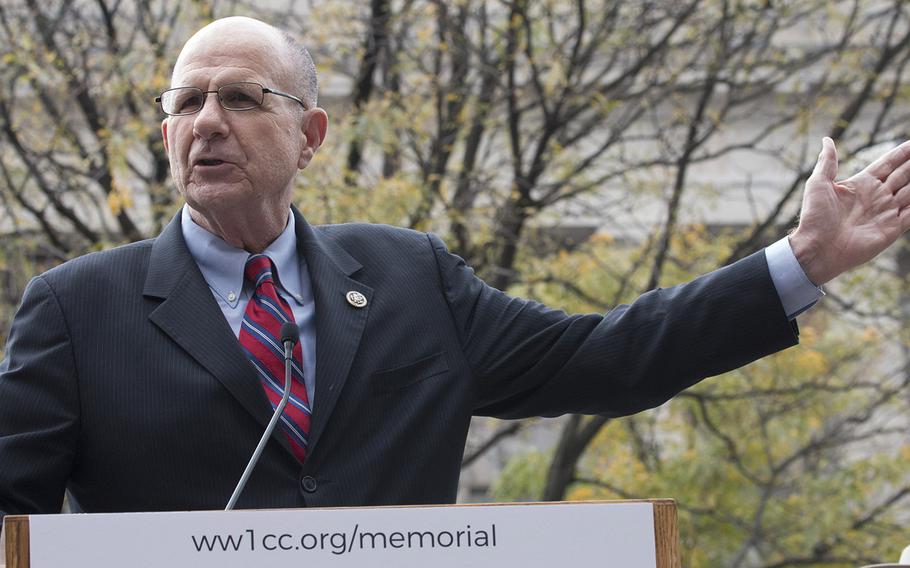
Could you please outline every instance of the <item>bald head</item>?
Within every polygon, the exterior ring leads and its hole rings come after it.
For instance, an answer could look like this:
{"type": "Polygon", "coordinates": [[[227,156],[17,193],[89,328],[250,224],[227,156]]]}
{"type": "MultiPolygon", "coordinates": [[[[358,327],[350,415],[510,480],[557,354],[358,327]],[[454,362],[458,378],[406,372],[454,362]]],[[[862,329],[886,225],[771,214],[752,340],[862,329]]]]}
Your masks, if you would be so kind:
{"type": "Polygon", "coordinates": [[[274,61],[273,73],[280,83],[279,88],[289,91],[305,101],[308,108],[314,108],[317,104],[317,93],[318,89],[316,69],[308,50],[298,42],[291,34],[258,20],[247,17],[235,16],[216,20],[197,31],[185,44],[175,64],[172,76],[172,86],[184,86],[182,76],[187,67],[192,65],[196,54],[212,46],[220,46],[226,61],[242,60],[247,54],[274,61]],[[243,49],[231,50],[231,46],[236,38],[243,38],[243,49]]]}

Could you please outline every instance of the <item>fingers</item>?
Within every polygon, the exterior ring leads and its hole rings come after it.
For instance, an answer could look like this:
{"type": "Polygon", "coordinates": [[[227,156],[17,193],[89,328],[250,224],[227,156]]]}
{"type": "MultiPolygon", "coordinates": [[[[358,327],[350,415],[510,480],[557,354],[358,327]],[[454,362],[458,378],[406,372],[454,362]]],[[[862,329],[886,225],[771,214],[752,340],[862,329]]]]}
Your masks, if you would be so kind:
{"type": "Polygon", "coordinates": [[[822,141],[823,146],[811,176],[820,177],[826,180],[833,182],[837,174],[838,165],[837,154],[833,140],[828,137],[824,137],[822,141]]]}
{"type": "Polygon", "coordinates": [[[910,159],[910,140],[894,148],[876,160],[864,169],[865,172],[882,181],[884,181],[896,170],[910,159]]]}
{"type": "Polygon", "coordinates": [[[891,202],[893,207],[897,209],[897,215],[900,226],[900,231],[902,234],[910,230],[910,182],[895,192],[891,202]]]}
{"type": "Polygon", "coordinates": [[[898,209],[902,209],[910,207],[910,186],[906,185],[894,194],[894,202],[898,209]]]}
{"type": "Polygon", "coordinates": [[[898,211],[898,216],[900,223],[900,229],[901,233],[906,233],[910,228],[910,208],[904,207],[898,211]]]}
{"type": "Polygon", "coordinates": [[[889,193],[896,196],[901,189],[910,184],[910,159],[908,161],[902,164],[890,174],[884,182],[883,189],[889,193]]]}

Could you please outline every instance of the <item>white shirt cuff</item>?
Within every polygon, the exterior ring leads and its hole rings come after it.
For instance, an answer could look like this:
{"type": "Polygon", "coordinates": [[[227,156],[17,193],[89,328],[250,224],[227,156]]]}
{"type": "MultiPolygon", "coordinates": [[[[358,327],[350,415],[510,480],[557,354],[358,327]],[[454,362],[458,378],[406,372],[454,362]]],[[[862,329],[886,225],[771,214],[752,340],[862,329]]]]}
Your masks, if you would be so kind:
{"type": "Polygon", "coordinates": [[[808,278],[795,256],[789,243],[789,239],[785,237],[765,248],[765,253],[771,277],[787,316],[791,320],[815,304],[824,294],[821,288],[813,284],[808,278]]]}

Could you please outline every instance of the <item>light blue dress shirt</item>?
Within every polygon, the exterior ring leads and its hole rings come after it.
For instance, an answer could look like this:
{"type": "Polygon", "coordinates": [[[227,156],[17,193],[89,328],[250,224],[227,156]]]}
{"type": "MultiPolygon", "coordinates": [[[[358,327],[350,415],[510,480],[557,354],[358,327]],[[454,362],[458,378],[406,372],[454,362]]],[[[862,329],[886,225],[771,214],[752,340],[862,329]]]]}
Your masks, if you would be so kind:
{"type": "MultiPolygon", "coordinates": [[[[190,216],[187,206],[182,209],[182,232],[190,252],[210,287],[234,334],[238,337],[246,305],[253,292],[250,286],[244,284],[243,271],[249,252],[235,248],[195,223],[190,216]]],[[[262,252],[269,256],[277,268],[279,293],[288,301],[301,332],[301,344],[303,349],[305,382],[311,406],[315,403],[315,365],[316,347],[315,306],[310,278],[304,257],[300,258],[297,253],[294,215],[290,213],[288,223],[281,235],[262,252]]],[[[820,288],[811,283],[793,253],[787,237],[764,249],[772,280],[788,318],[792,319],[816,303],[823,294],[820,288]]]]}
{"type": "Polygon", "coordinates": [[[780,298],[782,305],[787,316],[791,320],[814,305],[824,294],[821,288],[813,284],[808,278],[795,256],[789,243],[789,239],[785,237],[764,249],[769,268],[770,275],[780,298]]]}
{"type": "MultiPolygon", "coordinates": [[[[190,253],[200,269],[235,336],[239,338],[241,323],[248,302],[253,292],[252,287],[244,282],[244,267],[250,253],[232,246],[219,237],[202,228],[191,219],[188,207],[183,206],[181,223],[182,232],[190,253]]],[[[278,273],[278,292],[289,304],[300,330],[305,384],[311,408],[315,402],[316,335],[315,320],[315,305],[310,278],[304,257],[298,257],[294,215],[289,213],[289,220],[283,232],[262,252],[272,259],[278,273]]]]}

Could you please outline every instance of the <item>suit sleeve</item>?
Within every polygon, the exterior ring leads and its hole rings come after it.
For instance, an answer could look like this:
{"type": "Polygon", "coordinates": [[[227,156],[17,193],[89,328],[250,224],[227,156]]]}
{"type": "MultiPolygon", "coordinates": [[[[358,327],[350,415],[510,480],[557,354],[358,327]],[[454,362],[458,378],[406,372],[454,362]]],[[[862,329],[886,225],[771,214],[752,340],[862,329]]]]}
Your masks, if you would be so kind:
{"type": "Polygon", "coordinates": [[[12,325],[3,360],[0,364],[0,517],[7,514],[50,513],[59,512],[74,457],[79,423],[79,404],[75,366],[69,333],[62,310],[49,284],[40,275],[29,283],[12,325]]]}
{"type": "Polygon", "coordinates": [[[476,393],[475,414],[511,418],[577,413],[622,416],[657,406],[705,377],[720,374],[798,343],[797,327],[787,319],[770,277],[763,251],[682,285],[647,292],[630,305],[622,305],[605,314],[569,315],[532,301],[511,297],[483,283],[458,256],[450,254],[439,239],[431,235],[441,282],[465,355],[473,372],[476,393]]]}

